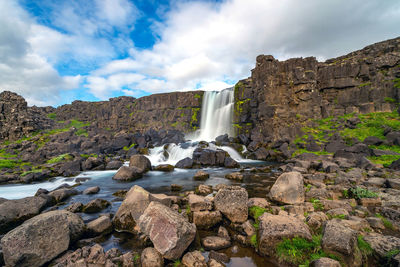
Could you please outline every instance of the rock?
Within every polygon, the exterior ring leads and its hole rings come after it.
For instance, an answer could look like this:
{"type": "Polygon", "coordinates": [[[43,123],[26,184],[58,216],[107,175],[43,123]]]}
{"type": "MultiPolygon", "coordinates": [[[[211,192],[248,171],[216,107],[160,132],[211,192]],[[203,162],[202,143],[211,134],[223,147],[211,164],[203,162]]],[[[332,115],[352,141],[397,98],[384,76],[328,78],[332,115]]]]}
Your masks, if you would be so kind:
{"type": "Polygon", "coordinates": [[[350,266],[361,266],[362,257],[357,244],[357,232],[351,229],[344,226],[339,222],[335,220],[331,220],[326,223],[325,227],[323,232],[322,245],[323,250],[327,253],[331,253],[338,256],[342,257],[346,264],[350,266]]]}
{"type": "Polygon", "coordinates": [[[142,155],[134,155],[130,157],[129,167],[134,167],[138,169],[140,173],[143,173],[148,171],[151,170],[151,164],[150,160],[146,157],[142,155]]]}
{"type": "Polygon", "coordinates": [[[211,210],[213,206],[212,207],[212,202],[211,202],[207,199],[204,197],[194,194],[190,194],[188,197],[188,203],[192,212],[201,211],[211,210]]]}
{"type": "Polygon", "coordinates": [[[87,224],[87,228],[88,232],[94,235],[106,234],[112,231],[112,224],[109,216],[100,216],[100,217],[92,221],[87,224]]]}
{"type": "Polygon", "coordinates": [[[109,162],[108,162],[105,169],[108,170],[118,170],[123,164],[124,163],[118,160],[113,160],[109,162]]]}
{"type": "Polygon", "coordinates": [[[156,171],[168,172],[172,172],[174,170],[174,166],[169,164],[162,164],[157,166],[153,169],[156,171]]]}
{"type": "Polygon", "coordinates": [[[235,173],[230,173],[225,175],[225,178],[232,180],[235,180],[242,181],[244,177],[242,173],[238,172],[233,172],[235,173]]]}
{"type": "Polygon", "coordinates": [[[85,205],[82,210],[85,213],[96,213],[106,208],[112,204],[108,201],[103,199],[94,199],[85,205]]]}
{"type": "Polygon", "coordinates": [[[256,234],[256,228],[255,228],[250,220],[248,220],[241,225],[243,229],[243,230],[246,234],[247,236],[251,236],[255,234],[256,234]]]}
{"type": "Polygon", "coordinates": [[[209,259],[209,261],[207,263],[208,267],[225,267],[225,265],[221,263],[214,259],[209,259]]]}
{"type": "Polygon", "coordinates": [[[183,187],[182,185],[175,184],[171,184],[171,191],[177,192],[175,191],[180,191],[184,188],[183,187]]]}
{"type": "Polygon", "coordinates": [[[79,193],[76,189],[70,188],[61,188],[53,191],[48,194],[49,196],[54,197],[54,198],[56,202],[60,202],[65,200],[74,195],[76,195],[79,193]]]}
{"type": "Polygon", "coordinates": [[[227,168],[239,168],[240,166],[240,164],[230,157],[225,157],[224,163],[224,167],[227,168]]]}
{"type": "Polygon", "coordinates": [[[311,262],[310,267],[341,267],[341,264],[337,261],[330,258],[325,257],[321,257],[323,258],[320,258],[311,262]]]}
{"type": "Polygon", "coordinates": [[[221,226],[218,229],[218,234],[216,234],[220,237],[224,238],[228,240],[231,240],[229,233],[225,227],[221,226]]]}
{"type": "Polygon", "coordinates": [[[148,236],[154,245],[155,249],[162,254],[164,258],[172,260],[180,258],[182,254],[194,239],[196,233],[196,229],[195,225],[190,223],[178,213],[158,202],[152,201],[141,216],[140,216],[138,225],[139,225],[141,231],[148,236]]]}
{"type": "Polygon", "coordinates": [[[342,217],[341,219],[347,218],[346,219],[349,217],[349,213],[346,209],[340,208],[335,208],[337,209],[332,209],[327,211],[326,214],[327,215],[333,217],[342,217]]]}
{"type": "Polygon", "coordinates": [[[209,174],[207,172],[200,170],[196,172],[193,178],[195,179],[193,180],[205,180],[209,178],[209,174]]]}
{"type": "Polygon", "coordinates": [[[272,187],[269,194],[270,198],[275,201],[286,204],[292,204],[303,203],[305,199],[305,192],[304,188],[303,177],[300,173],[296,172],[290,172],[281,174],[272,187]]]}
{"type": "Polygon", "coordinates": [[[389,179],[386,180],[389,187],[395,189],[400,190],[400,179],[396,179],[393,178],[389,179]]]}
{"type": "Polygon", "coordinates": [[[47,200],[45,198],[34,196],[36,197],[30,197],[14,200],[8,200],[3,202],[0,206],[0,234],[6,233],[6,232],[22,223],[24,221],[38,214],[45,208],[47,204],[47,200]]]}
{"type": "Polygon", "coordinates": [[[226,248],[231,246],[231,244],[230,240],[227,239],[222,237],[216,236],[209,236],[202,239],[201,242],[203,246],[206,250],[218,250],[226,248]]]}
{"type": "Polygon", "coordinates": [[[382,258],[384,258],[386,254],[390,251],[392,251],[400,248],[400,238],[393,236],[386,236],[376,233],[370,233],[364,236],[364,240],[370,245],[374,252],[382,258]]]}
{"type": "Polygon", "coordinates": [[[124,200],[118,210],[113,219],[113,224],[116,230],[121,231],[125,231],[133,233],[137,232],[136,226],[139,218],[143,213],[151,201],[158,201],[168,206],[170,205],[170,199],[162,199],[158,198],[152,194],[142,188],[142,187],[135,185],[130,189],[126,195],[124,200]]]}
{"type": "Polygon", "coordinates": [[[228,263],[230,260],[229,256],[225,255],[227,254],[216,252],[211,250],[209,253],[209,259],[213,259],[219,262],[223,262],[228,263]]]}
{"type": "Polygon", "coordinates": [[[195,211],[197,212],[193,212],[193,222],[199,230],[200,229],[208,229],[212,227],[222,221],[222,216],[220,212],[218,211],[195,211]]]}
{"type": "Polygon", "coordinates": [[[135,168],[137,167],[132,167],[122,166],[112,178],[112,179],[120,181],[133,181],[138,179],[142,177],[142,173],[141,169],[135,168]]]}
{"type": "Polygon", "coordinates": [[[5,262],[7,266],[40,266],[56,257],[63,252],[67,250],[71,243],[75,241],[81,236],[85,229],[85,225],[81,218],[77,215],[63,210],[58,211],[51,211],[37,216],[28,220],[18,227],[6,234],[1,240],[1,245],[3,250],[5,262]]]}
{"type": "Polygon", "coordinates": [[[64,209],[66,210],[74,213],[81,212],[84,206],[81,202],[76,202],[74,203],[73,203],[66,208],[64,209]]]}
{"type": "Polygon", "coordinates": [[[248,209],[247,205],[248,199],[248,195],[247,191],[243,188],[237,187],[227,187],[227,188],[219,190],[215,196],[214,201],[215,209],[221,211],[223,215],[227,217],[230,221],[235,222],[241,223],[246,221],[248,216],[248,209]]]}
{"type": "Polygon", "coordinates": [[[84,190],[83,193],[84,194],[95,194],[99,192],[100,191],[100,187],[96,186],[92,187],[90,187],[84,190]]]}
{"type": "Polygon", "coordinates": [[[369,224],[372,228],[377,229],[384,230],[385,228],[385,227],[381,219],[382,218],[372,217],[367,217],[366,219],[369,224]]]}
{"type": "Polygon", "coordinates": [[[318,229],[322,226],[324,222],[329,220],[328,216],[323,212],[313,212],[307,216],[306,221],[309,226],[310,227],[314,229],[318,229]]]}
{"type": "Polygon", "coordinates": [[[155,248],[150,247],[143,249],[141,256],[141,266],[144,267],[163,267],[164,265],[164,260],[162,256],[155,248]]]}
{"type": "Polygon", "coordinates": [[[191,158],[187,157],[188,158],[185,158],[181,160],[176,163],[175,168],[190,169],[192,168],[193,164],[193,160],[191,158]]]}
{"type": "Polygon", "coordinates": [[[306,239],[310,241],[312,239],[311,234],[307,225],[302,221],[291,216],[277,215],[272,215],[268,213],[264,213],[263,215],[259,217],[260,224],[259,225],[259,231],[258,235],[259,239],[259,251],[262,255],[269,256],[273,256],[277,244],[285,239],[290,239],[296,237],[301,237],[306,239]]]}
{"type": "Polygon", "coordinates": [[[196,250],[196,251],[186,253],[183,257],[182,260],[182,264],[187,267],[207,267],[206,261],[204,256],[200,253],[202,252],[196,250]]]}
{"type": "Polygon", "coordinates": [[[212,186],[208,185],[201,184],[196,188],[195,193],[197,194],[204,195],[208,195],[212,193],[213,191],[212,186]]]}
{"type": "Polygon", "coordinates": [[[248,202],[248,206],[249,208],[253,206],[257,206],[262,208],[266,208],[270,206],[270,203],[264,198],[250,198],[248,202]]]}

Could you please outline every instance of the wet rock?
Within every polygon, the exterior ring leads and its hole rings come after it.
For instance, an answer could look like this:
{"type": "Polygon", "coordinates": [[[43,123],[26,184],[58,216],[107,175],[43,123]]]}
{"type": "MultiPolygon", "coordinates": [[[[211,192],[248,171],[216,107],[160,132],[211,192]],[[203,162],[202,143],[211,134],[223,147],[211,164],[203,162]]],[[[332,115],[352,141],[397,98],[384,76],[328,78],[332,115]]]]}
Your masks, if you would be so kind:
{"type": "Polygon", "coordinates": [[[383,235],[376,233],[370,233],[364,236],[364,240],[368,243],[376,254],[383,258],[390,251],[392,251],[400,248],[400,238],[393,236],[383,235]]]}
{"type": "Polygon", "coordinates": [[[133,167],[138,168],[140,173],[143,173],[148,171],[151,170],[151,164],[150,160],[146,157],[142,155],[134,155],[130,157],[129,167],[133,167]]]}
{"type": "Polygon", "coordinates": [[[103,199],[94,199],[85,205],[82,210],[85,213],[96,213],[106,208],[112,204],[108,201],[103,199]]]}
{"type": "Polygon", "coordinates": [[[215,196],[214,201],[215,209],[221,211],[223,215],[227,217],[230,221],[235,222],[241,223],[247,220],[248,214],[248,209],[247,205],[248,199],[248,195],[247,191],[243,188],[237,187],[227,187],[224,189],[220,189],[215,196]]]}
{"type": "Polygon", "coordinates": [[[209,259],[209,261],[207,263],[208,267],[225,267],[225,265],[221,263],[214,259],[209,259]]]}
{"type": "Polygon", "coordinates": [[[194,212],[198,211],[202,211],[211,210],[213,206],[211,201],[210,201],[204,197],[194,194],[190,194],[188,197],[188,203],[190,207],[190,210],[194,212]]]}
{"type": "Polygon", "coordinates": [[[38,214],[45,208],[47,204],[47,200],[45,198],[34,196],[36,197],[30,197],[14,200],[8,200],[3,202],[0,206],[0,234],[5,233],[9,230],[17,226],[26,220],[38,214]]]}
{"type": "Polygon", "coordinates": [[[40,266],[56,257],[60,254],[68,249],[69,245],[80,237],[84,231],[85,225],[81,218],[77,215],[63,210],[58,211],[53,211],[41,214],[27,221],[22,225],[7,233],[1,240],[1,245],[3,249],[4,259],[7,266],[40,266]]]}
{"type": "Polygon", "coordinates": [[[230,157],[226,157],[224,161],[224,167],[229,168],[239,168],[240,166],[240,164],[236,161],[230,157]]]}
{"type": "Polygon", "coordinates": [[[304,202],[305,198],[304,194],[305,194],[303,179],[303,177],[300,173],[296,172],[290,172],[281,174],[271,188],[269,195],[272,200],[275,201],[286,204],[293,204],[300,203],[304,202]]]}
{"type": "Polygon", "coordinates": [[[193,212],[193,222],[199,230],[200,229],[208,229],[212,227],[222,221],[222,216],[220,212],[218,211],[195,211],[197,212],[193,212]]]}
{"type": "Polygon", "coordinates": [[[170,199],[162,199],[158,198],[141,187],[136,185],[128,191],[124,200],[118,210],[113,219],[113,224],[116,230],[121,231],[125,231],[133,233],[137,232],[136,226],[139,218],[143,213],[151,201],[158,201],[168,206],[170,205],[170,199]]]}
{"type": "Polygon", "coordinates": [[[230,260],[229,256],[226,255],[226,254],[213,251],[214,250],[211,250],[208,255],[210,259],[213,259],[219,262],[223,262],[228,263],[230,260]]]}
{"type": "Polygon", "coordinates": [[[252,221],[248,220],[241,225],[243,229],[243,230],[246,234],[247,236],[251,236],[255,234],[256,234],[256,229],[253,225],[252,221]]]}
{"type": "Polygon", "coordinates": [[[174,170],[174,166],[169,164],[163,164],[159,165],[155,167],[154,168],[155,171],[170,172],[172,172],[174,170]]]}
{"type": "Polygon", "coordinates": [[[313,267],[341,267],[341,264],[337,261],[330,258],[325,257],[321,257],[323,258],[320,258],[311,262],[310,266],[313,267]]]}
{"type": "Polygon", "coordinates": [[[176,163],[175,168],[187,169],[191,169],[193,165],[193,160],[191,158],[187,157],[181,160],[176,163]]]}
{"type": "Polygon", "coordinates": [[[230,247],[231,245],[231,244],[230,240],[227,239],[222,237],[216,236],[209,236],[202,239],[201,242],[203,246],[206,250],[218,250],[230,247]]]}
{"type": "Polygon", "coordinates": [[[124,163],[118,160],[113,160],[109,162],[108,162],[105,169],[108,170],[118,170],[123,164],[124,163]]]}
{"type": "Polygon", "coordinates": [[[160,203],[152,201],[148,206],[142,215],[140,216],[138,225],[139,225],[141,231],[148,236],[154,245],[155,249],[162,254],[164,258],[173,260],[180,258],[182,254],[194,239],[196,233],[196,229],[195,225],[190,223],[178,213],[160,203]]]}
{"type": "Polygon", "coordinates": [[[209,174],[207,172],[200,170],[196,172],[193,178],[195,179],[193,180],[205,180],[209,178],[209,174]]]}
{"type": "Polygon", "coordinates": [[[76,195],[79,193],[76,189],[70,188],[62,188],[53,191],[48,194],[49,196],[54,197],[54,198],[56,202],[60,202],[65,200],[74,195],[76,195]]]}
{"type": "Polygon", "coordinates": [[[187,267],[207,267],[206,261],[204,256],[200,253],[202,252],[196,250],[196,251],[186,253],[183,257],[182,260],[182,264],[187,267]]]}
{"type": "Polygon", "coordinates": [[[75,202],[68,206],[65,210],[69,211],[73,213],[81,212],[84,206],[81,202],[75,202]]]}
{"type": "Polygon", "coordinates": [[[196,194],[204,195],[208,195],[212,193],[213,191],[212,186],[208,185],[200,184],[196,189],[196,191],[195,189],[196,194]]]}
{"type": "Polygon", "coordinates": [[[242,173],[238,172],[233,172],[235,173],[230,173],[225,175],[225,178],[232,180],[242,181],[244,177],[242,173]]]}
{"type": "Polygon", "coordinates": [[[322,247],[325,252],[334,254],[339,256],[343,258],[347,265],[352,266],[361,266],[362,257],[358,248],[357,243],[357,232],[351,229],[344,226],[339,222],[335,220],[331,220],[326,223],[323,233],[322,243],[322,247]]]}
{"type": "Polygon", "coordinates": [[[84,194],[95,194],[99,192],[100,191],[100,187],[96,186],[92,187],[90,187],[84,190],[83,193],[84,194]]]}
{"type": "Polygon", "coordinates": [[[122,166],[112,178],[112,179],[120,181],[133,181],[138,179],[142,177],[142,173],[141,169],[135,168],[137,167],[132,167],[122,166]]]}
{"type": "Polygon", "coordinates": [[[260,224],[259,229],[259,250],[262,255],[273,256],[275,249],[277,244],[284,239],[297,237],[301,237],[311,241],[311,237],[312,239],[308,226],[304,222],[291,216],[277,215],[272,215],[268,213],[264,213],[263,215],[259,217],[260,224]]]}
{"type": "Polygon", "coordinates": [[[87,228],[88,232],[94,235],[106,234],[112,231],[112,224],[109,216],[106,216],[104,215],[92,221],[87,224],[87,228]]]}
{"type": "Polygon", "coordinates": [[[218,234],[216,234],[220,237],[224,238],[228,240],[231,240],[229,233],[225,227],[221,226],[218,229],[218,234]]]}
{"type": "Polygon", "coordinates": [[[171,191],[180,191],[184,188],[183,187],[182,185],[175,184],[171,184],[171,191]]]}
{"type": "Polygon", "coordinates": [[[163,267],[164,265],[164,260],[162,256],[155,248],[150,247],[143,249],[141,256],[141,266],[144,267],[163,267]]]}

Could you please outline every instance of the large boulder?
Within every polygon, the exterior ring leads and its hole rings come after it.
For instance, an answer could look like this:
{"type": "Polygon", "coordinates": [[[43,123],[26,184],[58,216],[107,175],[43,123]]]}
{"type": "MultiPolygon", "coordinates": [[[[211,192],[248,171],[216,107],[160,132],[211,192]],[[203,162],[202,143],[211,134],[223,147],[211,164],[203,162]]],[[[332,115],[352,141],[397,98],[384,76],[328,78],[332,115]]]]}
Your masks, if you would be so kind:
{"type": "Polygon", "coordinates": [[[192,168],[193,164],[193,160],[191,158],[187,157],[181,160],[176,163],[175,168],[190,169],[192,168]]]}
{"type": "Polygon", "coordinates": [[[383,258],[389,253],[387,252],[393,251],[397,249],[400,249],[400,238],[393,236],[387,236],[376,233],[370,233],[365,236],[364,235],[364,240],[368,243],[369,243],[374,252],[380,257],[383,258]]]}
{"type": "Polygon", "coordinates": [[[29,197],[16,200],[7,200],[0,204],[0,234],[6,233],[6,232],[22,223],[24,221],[38,214],[46,207],[47,201],[45,198],[34,196],[36,197],[29,197]]]}
{"type": "Polygon", "coordinates": [[[292,204],[303,203],[305,199],[305,193],[303,180],[303,176],[298,172],[290,172],[281,174],[271,188],[269,195],[271,200],[285,204],[292,204]]]}
{"type": "Polygon", "coordinates": [[[259,231],[258,235],[259,241],[259,250],[262,255],[273,256],[277,244],[285,239],[290,239],[295,237],[299,237],[304,238],[311,241],[312,237],[308,227],[304,222],[296,218],[291,216],[279,215],[273,215],[268,213],[264,213],[263,215],[259,217],[260,224],[259,225],[259,231]]]}
{"type": "Polygon", "coordinates": [[[161,254],[155,249],[151,247],[150,247],[143,249],[141,256],[141,266],[144,267],[163,267],[164,265],[164,260],[161,254]]]}
{"type": "Polygon", "coordinates": [[[342,258],[345,263],[349,266],[361,266],[362,262],[362,256],[358,248],[357,239],[357,232],[345,226],[338,220],[334,219],[327,222],[324,229],[323,234],[322,243],[322,247],[325,252],[334,254],[342,258]]]}
{"type": "Polygon", "coordinates": [[[118,210],[113,219],[113,224],[116,230],[121,231],[125,231],[133,233],[137,232],[138,229],[136,227],[139,218],[143,213],[151,201],[157,201],[161,202],[166,205],[170,205],[170,199],[162,199],[150,193],[141,187],[136,185],[130,189],[126,195],[124,200],[118,210]]]}
{"type": "Polygon", "coordinates": [[[18,227],[6,234],[1,240],[1,244],[3,251],[6,266],[19,266],[23,267],[40,266],[56,257],[63,252],[67,250],[71,243],[75,241],[81,236],[85,229],[85,225],[83,221],[78,215],[62,210],[58,211],[51,211],[37,216],[28,220],[18,227]]]}
{"type": "Polygon", "coordinates": [[[220,212],[218,211],[195,211],[197,212],[193,212],[193,223],[195,224],[197,228],[202,229],[208,229],[212,227],[222,221],[222,216],[220,212]]]}
{"type": "Polygon", "coordinates": [[[112,179],[120,181],[133,181],[138,179],[142,177],[142,173],[141,169],[135,168],[137,167],[132,167],[122,166],[112,178],[112,179]]]}
{"type": "Polygon", "coordinates": [[[195,238],[196,232],[196,228],[194,224],[189,223],[189,221],[175,211],[164,205],[158,202],[152,201],[139,219],[139,225],[141,232],[147,235],[154,244],[154,248],[162,254],[164,258],[172,260],[180,258],[183,253],[195,238]]]}
{"type": "Polygon", "coordinates": [[[233,186],[231,187],[227,187],[219,190],[215,196],[214,201],[215,209],[221,211],[223,215],[224,215],[231,221],[236,223],[242,223],[246,221],[248,217],[248,209],[247,205],[248,199],[248,195],[247,191],[243,188],[233,186]]]}
{"type": "Polygon", "coordinates": [[[142,155],[134,155],[130,157],[129,167],[135,167],[139,169],[141,173],[147,172],[147,171],[151,170],[151,164],[150,160],[146,157],[142,155]]]}

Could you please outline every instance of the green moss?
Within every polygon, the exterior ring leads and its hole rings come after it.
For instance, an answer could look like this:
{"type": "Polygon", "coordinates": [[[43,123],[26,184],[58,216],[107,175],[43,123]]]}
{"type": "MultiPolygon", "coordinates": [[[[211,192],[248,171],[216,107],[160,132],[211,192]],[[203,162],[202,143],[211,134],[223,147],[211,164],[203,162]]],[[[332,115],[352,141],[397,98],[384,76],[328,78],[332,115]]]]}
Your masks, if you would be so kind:
{"type": "Polygon", "coordinates": [[[358,235],[357,239],[358,243],[358,247],[363,255],[366,256],[372,255],[373,251],[373,250],[369,244],[364,240],[362,235],[358,235]]]}
{"type": "Polygon", "coordinates": [[[56,120],[57,115],[55,114],[57,113],[51,113],[47,114],[47,116],[49,119],[56,120]]]}
{"type": "Polygon", "coordinates": [[[179,260],[175,260],[173,264],[173,267],[178,267],[182,266],[182,264],[181,260],[177,259],[179,260]]]}
{"type": "Polygon", "coordinates": [[[0,159],[0,169],[6,168],[11,169],[17,166],[18,165],[16,160],[4,159],[0,159]]]}
{"type": "Polygon", "coordinates": [[[199,94],[195,94],[194,97],[195,98],[201,99],[201,95],[199,94]]]}
{"type": "Polygon", "coordinates": [[[88,137],[88,134],[86,130],[81,128],[82,129],[78,129],[75,133],[75,135],[79,136],[83,136],[88,137]]]}
{"type": "Polygon", "coordinates": [[[367,157],[369,160],[375,164],[381,164],[385,167],[389,167],[392,162],[397,160],[400,159],[400,155],[381,155],[383,156],[375,157],[367,157]]]}
{"type": "Polygon", "coordinates": [[[357,86],[360,88],[371,85],[371,82],[365,82],[367,83],[363,83],[357,86]]]}
{"type": "Polygon", "coordinates": [[[31,173],[36,173],[41,172],[44,170],[40,168],[39,169],[35,169],[28,171],[23,172],[21,175],[21,176],[25,176],[31,173]]]}
{"type": "Polygon", "coordinates": [[[189,215],[191,214],[191,209],[189,204],[187,204],[186,207],[186,214],[189,215]]]}
{"type": "Polygon", "coordinates": [[[176,127],[178,125],[178,121],[175,122],[171,124],[172,127],[176,127]]]}
{"type": "Polygon", "coordinates": [[[385,97],[384,100],[386,102],[391,103],[395,103],[398,102],[394,99],[389,97],[385,97]]]}
{"type": "Polygon", "coordinates": [[[251,236],[250,239],[250,244],[255,248],[259,247],[258,246],[258,244],[257,235],[255,234],[251,236]]]}
{"type": "Polygon", "coordinates": [[[295,157],[304,153],[311,153],[317,155],[333,155],[333,153],[331,153],[324,151],[309,151],[305,149],[297,149],[294,153],[293,151],[292,157],[295,157]]]}
{"type": "Polygon", "coordinates": [[[192,114],[190,126],[191,125],[194,131],[195,129],[196,131],[197,127],[193,125],[196,124],[198,121],[198,113],[200,110],[200,108],[192,108],[192,114]]]}
{"type": "Polygon", "coordinates": [[[47,163],[51,164],[56,163],[63,161],[70,160],[72,159],[72,156],[70,154],[66,153],[67,154],[64,154],[54,157],[47,161],[47,163]]]}
{"type": "Polygon", "coordinates": [[[394,87],[400,89],[400,78],[397,78],[393,80],[394,84],[394,87]]]}
{"type": "Polygon", "coordinates": [[[376,216],[376,217],[381,219],[385,227],[385,228],[393,230],[395,230],[395,229],[391,221],[390,221],[381,215],[381,214],[378,213],[374,215],[376,216]]]}
{"type": "Polygon", "coordinates": [[[394,256],[395,256],[400,253],[400,249],[394,249],[389,251],[385,254],[385,258],[388,258],[389,259],[393,257],[394,256]]]}
{"type": "Polygon", "coordinates": [[[335,215],[328,215],[329,220],[330,219],[334,219],[334,218],[343,220],[346,219],[346,215],[342,214],[339,214],[335,215]]]}
{"type": "Polygon", "coordinates": [[[131,150],[131,148],[136,146],[135,142],[134,144],[133,142],[129,147],[125,146],[123,148],[124,151],[129,151],[130,148],[131,150]]]}
{"type": "Polygon", "coordinates": [[[266,212],[271,212],[271,211],[261,207],[257,206],[253,206],[249,208],[249,214],[253,219],[254,217],[255,223],[253,225],[257,230],[259,227],[259,217],[266,212]]]}

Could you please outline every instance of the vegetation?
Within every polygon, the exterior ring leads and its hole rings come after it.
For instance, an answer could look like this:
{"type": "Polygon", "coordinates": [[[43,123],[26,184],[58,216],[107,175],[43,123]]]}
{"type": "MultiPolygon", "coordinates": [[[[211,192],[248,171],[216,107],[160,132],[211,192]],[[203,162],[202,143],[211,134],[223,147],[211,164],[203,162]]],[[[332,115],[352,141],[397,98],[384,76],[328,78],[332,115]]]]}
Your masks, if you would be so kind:
{"type": "Polygon", "coordinates": [[[249,208],[249,215],[254,218],[255,222],[253,225],[257,230],[259,227],[259,217],[265,213],[265,212],[269,212],[271,211],[264,208],[257,206],[253,206],[249,208]]]}
{"type": "Polygon", "coordinates": [[[51,164],[60,162],[66,160],[70,160],[72,159],[72,155],[71,155],[67,153],[68,154],[64,154],[51,158],[53,159],[48,160],[47,163],[51,164]]]}
{"type": "Polygon", "coordinates": [[[250,244],[255,248],[259,247],[258,246],[258,244],[257,235],[255,234],[251,236],[250,239],[250,244]]]}
{"type": "Polygon", "coordinates": [[[374,215],[376,216],[376,217],[381,219],[385,227],[385,228],[393,230],[395,229],[391,221],[390,221],[380,214],[378,213],[374,215]]]}
{"type": "Polygon", "coordinates": [[[0,169],[6,168],[10,168],[9,169],[13,168],[17,165],[17,161],[16,160],[4,159],[0,159],[0,169]]]}
{"type": "Polygon", "coordinates": [[[56,120],[57,115],[54,113],[50,113],[48,114],[47,115],[47,116],[49,119],[56,120]]]}
{"type": "Polygon", "coordinates": [[[352,188],[348,189],[348,196],[350,196],[356,199],[367,198],[374,198],[378,197],[378,194],[376,193],[360,187],[355,187],[357,188],[352,188]]]}
{"type": "Polygon", "coordinates": [[[277,255],[280,261],[282,261],[301,266],[309,266],[310,262],[311,262],[322,257],[329,257],[334,259],[339,260],[336,256],[327,254],[322,250],[321,243],[322,235],[314,235],[311,241],[298,237],[291,239],[286,239],[282,241],[277,245],[276,250],[277,255]]]}
{"type": "Polygon", "coordinates": [[[360,250],[363,256],[368,256],[372,255],[373,251],[373,250],[369,244],[364,240],[362,235],[358,235],[357,239],[358,243],[358,247],[360,250]]]}
{"type": "Polygon", "coordinates": [[[324,210],[324,206],[319,199],[311,199],[311,203],[313,204],[314,210],[318,211],[322,211],[324,210]]]}
{"type": "Polygon", "coordinates": [[[129,147],[125,146],[123,148],[124,151],[129,151],[130,148],[131,150],[131,148],[136,146],[135,142],[134,144],[133,142],[129,147]]]}

